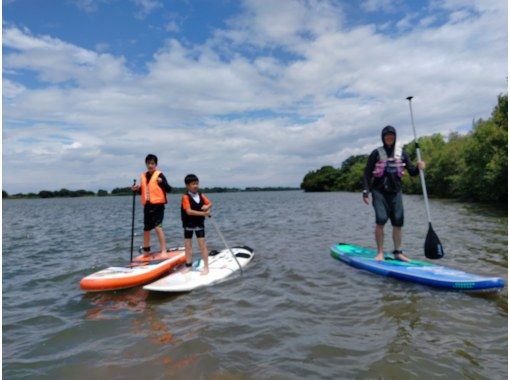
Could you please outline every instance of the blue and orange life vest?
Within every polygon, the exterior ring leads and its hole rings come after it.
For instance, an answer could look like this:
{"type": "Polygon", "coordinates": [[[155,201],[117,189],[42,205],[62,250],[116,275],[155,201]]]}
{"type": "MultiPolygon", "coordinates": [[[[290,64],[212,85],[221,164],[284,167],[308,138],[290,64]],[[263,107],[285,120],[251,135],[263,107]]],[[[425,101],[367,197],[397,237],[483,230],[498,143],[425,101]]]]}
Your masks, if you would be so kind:
{"type": "Polygon", "coordinates": [[[167,202],[166,192],[160,187],[158,182],[158,178],[161,172],[156,170],[152,175],[148,183],[147,182],[146,172],[141,175],[141,202],[143,206],[147,203],[154,204],[166,204],[167,202]]]}

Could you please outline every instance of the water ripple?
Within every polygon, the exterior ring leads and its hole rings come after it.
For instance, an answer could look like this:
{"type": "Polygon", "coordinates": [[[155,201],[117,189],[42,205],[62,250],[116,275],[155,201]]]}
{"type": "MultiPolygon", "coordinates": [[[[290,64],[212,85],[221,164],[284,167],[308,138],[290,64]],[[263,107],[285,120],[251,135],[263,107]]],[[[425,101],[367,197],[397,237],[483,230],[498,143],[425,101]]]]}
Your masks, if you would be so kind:
{"type": "MultiPolygon", "coordinates": [[[[124,265],[129,258],[131,197],[122,197],[3,201],[3,375],[7,378],[76,378],[134,378],[280,379],[303,378],[455,378],[499,379],[507,377],[507,289],[497,295],[474,295],[441,291],[377,276],[350,267],[329,257],[329,246],[340,241],[373,246],[373,210],[362,203],[358,193],[305,194],[300,192],[210,194],[219,226],[230,244],[254,247],[256,256],[242,277],[188,294],[169,295],[149,293],[140,288],[108,293],[83,294],[77,285],[82,277],[105,266],[124,265]]],[[[430,201],[434,226],[447,252],[442,264],[468,271],[507,278],[507,217],[498,210],[442,200],[430,201]]],[[[422,258],[427,216],[420,196],[406,196],[405,250],[411,257],[422,258]]],[[[177,195],[171,195],[164,226],[170,246],[182,245],[177,195]]],[[[222,247],[220,238],[207,226],[208,247],[218,249],[222,247]]],[[[142,219],[137,217],[135,243],[141,243],[142,219]]],[[[137,216],[143,215],[138,204],[137,216]]]]}

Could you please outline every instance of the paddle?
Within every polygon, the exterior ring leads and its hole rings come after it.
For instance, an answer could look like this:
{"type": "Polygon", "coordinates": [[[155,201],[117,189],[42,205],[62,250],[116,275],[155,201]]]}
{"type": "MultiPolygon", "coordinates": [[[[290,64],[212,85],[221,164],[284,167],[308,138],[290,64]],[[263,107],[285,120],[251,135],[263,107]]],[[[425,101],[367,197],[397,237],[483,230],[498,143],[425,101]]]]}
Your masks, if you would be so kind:
{"type": "MultiPolygon", "coordinates": [[[[442,245],[438,237],[434,231],[432,227],[426,186],[424,174],[423,170],[419,168],[419,172],[426,209],[428,219],[429,227],[426,237],[424,246],[425,256],[430,259],[439,259],[443,257],[444,253],[442,245]]],[[[418,142],[415,128],[413,112],[412,107],[412,101],[413,95],[406,98],[409,102],[410,113],[415,142],[416,152],[418,161],[421,161],[421,154],[418,142]]]]}
{"type": "MultiPolygon", "coordinates": [[[[131,247],[130,264],[133,260],[133,254],[134,236],[134,231],[135,211],[135,203],[136,193],[137,192],[133,191],[132,206],[132,220],[131,239],[131,247]]],[[[136,179],[134,179],[133,182],[133,186],[136,185],[136,179]]]]}
{"type": "Polygon", "coordinates": [[[241,275],[243,275],[243,270],[235,255],[229,247],[227,243],[219,229],[212,217],[213,216],[209,216],[210,219],[216,231],[220,237],[227,250],[229,251],[239,267],[241,272],[241,275]]]}

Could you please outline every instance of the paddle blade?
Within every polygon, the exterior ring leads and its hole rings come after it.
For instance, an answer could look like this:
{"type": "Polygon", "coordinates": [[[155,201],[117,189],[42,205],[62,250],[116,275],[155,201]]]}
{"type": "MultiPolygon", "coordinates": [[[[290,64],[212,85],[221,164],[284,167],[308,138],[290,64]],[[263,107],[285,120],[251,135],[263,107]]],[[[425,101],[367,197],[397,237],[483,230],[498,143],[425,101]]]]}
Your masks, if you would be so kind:
{"type": "Polygon", "coordinates": [[[425,256],[430,259],[441,259],[444,255],[443,247],[438,237],[434,231],[432,227],[431,223],[429,223],[429,229],[426,238],[424,248],[425,252],[425,256]]]}

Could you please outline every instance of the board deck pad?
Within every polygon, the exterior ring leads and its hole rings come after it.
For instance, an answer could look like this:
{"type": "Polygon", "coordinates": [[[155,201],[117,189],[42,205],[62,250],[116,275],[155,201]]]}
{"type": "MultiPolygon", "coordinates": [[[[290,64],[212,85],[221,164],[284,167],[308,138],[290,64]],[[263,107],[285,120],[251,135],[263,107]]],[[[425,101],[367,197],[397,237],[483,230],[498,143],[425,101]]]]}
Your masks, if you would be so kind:
{"type": "Polygon", "coordinates": [[[331,247],[331,256],[336,259],[340,260],[354,267],[365,270],[384,276],[392,277],[398,279],[452,290],[467,291],[496,291],[501,290],[504,286],[504,280],[497,277],[487,277],[469,273],[419,260],[413,260],[406,262],[394,259],[392,254],[385,253],[385,261],[379,261],[375,260],[376,250],[343,243],[340,243],[331,247]]]}
{"type": "Polygon", "coordinates": [[[211,285],[227,280],[230,276],[239,271],[239,267],[232,254],[236,256],[238,263],[244,268],[253,258],[253,250],[248,247],[231,247],[232,253],[228,250],[216,251],[211,252],[209,258],[209,273],[206,275],[201,275],[204,264],[201,259],[194,261],[191,268],[182,267],[178,268],[169,275],[149,284],[144,286],[145,290],[161,292],[188,292],[192,290],[211,285]]]}

